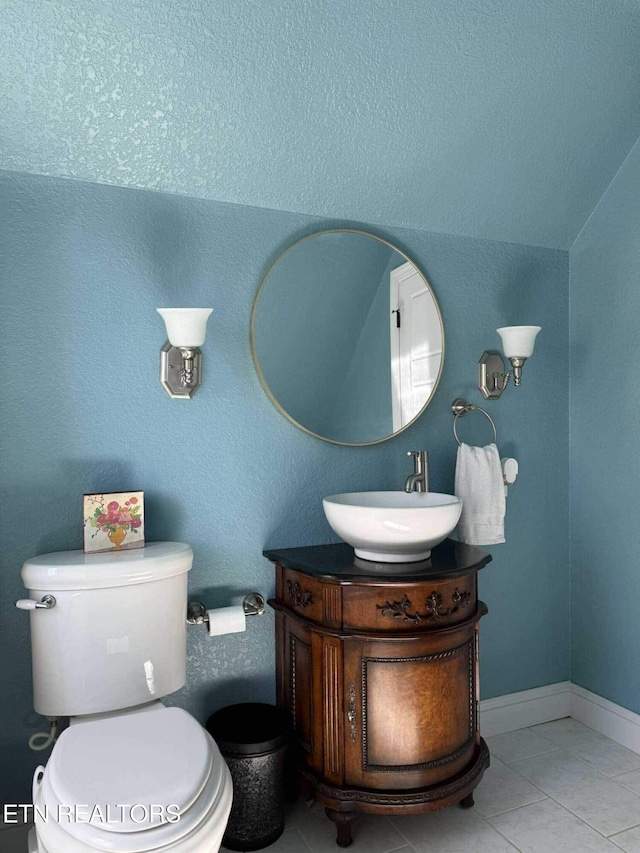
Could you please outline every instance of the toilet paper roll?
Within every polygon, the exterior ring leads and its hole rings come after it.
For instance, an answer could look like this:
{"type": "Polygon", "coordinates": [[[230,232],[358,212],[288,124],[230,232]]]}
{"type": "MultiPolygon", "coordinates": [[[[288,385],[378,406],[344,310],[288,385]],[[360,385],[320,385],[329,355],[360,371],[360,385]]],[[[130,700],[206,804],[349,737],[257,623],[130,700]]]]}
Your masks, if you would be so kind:
{"type": "Polygon", "coordinates": [[[238,605],[212,609],[207,611],[208,621],[208,632],[210,636],[216,636],[234,633],[244,632],[246,629],[246,616],[242,605],[238,605]]]}

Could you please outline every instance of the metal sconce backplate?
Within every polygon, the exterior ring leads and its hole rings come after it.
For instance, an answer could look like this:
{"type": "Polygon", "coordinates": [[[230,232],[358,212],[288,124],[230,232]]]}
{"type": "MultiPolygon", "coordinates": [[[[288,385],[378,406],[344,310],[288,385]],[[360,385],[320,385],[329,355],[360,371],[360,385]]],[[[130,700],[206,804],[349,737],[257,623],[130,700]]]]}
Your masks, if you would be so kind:
{"type": "Polygon", "coordinates": [[[479,361],[479,388],[484,399],[496,399],[500,397],[505,386],[500,387],[505,371],[505,365],[503,359],[498,351],[484,351],[479,361]],[[499,383],[495,381],[494,374],[498,374],[499,383]]]}
{"type": "Polygon", "coordinates": [[[202,366],[202,357],[199,349],[195,349],[193,362],[194,370],[194,380],[188,387],[182,384],[183,357],[180,349],[172,346],[168,340],[161,349],[160,380],[162,385],[169,396],[178,399],[190,399],[201,385],[202,366]]]}

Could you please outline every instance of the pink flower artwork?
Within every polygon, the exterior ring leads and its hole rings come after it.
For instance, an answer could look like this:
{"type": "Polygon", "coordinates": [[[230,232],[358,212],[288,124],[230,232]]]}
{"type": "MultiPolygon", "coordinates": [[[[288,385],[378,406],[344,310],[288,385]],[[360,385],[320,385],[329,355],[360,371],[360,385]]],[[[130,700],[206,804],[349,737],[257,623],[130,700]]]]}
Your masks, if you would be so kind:
{"type": "Polygon", "coordinates": [[[120,493],[84,494],[84,549],[87,553],[107,551],[120,551],[144,547],[144,492],[126,492],[120,493]]]}

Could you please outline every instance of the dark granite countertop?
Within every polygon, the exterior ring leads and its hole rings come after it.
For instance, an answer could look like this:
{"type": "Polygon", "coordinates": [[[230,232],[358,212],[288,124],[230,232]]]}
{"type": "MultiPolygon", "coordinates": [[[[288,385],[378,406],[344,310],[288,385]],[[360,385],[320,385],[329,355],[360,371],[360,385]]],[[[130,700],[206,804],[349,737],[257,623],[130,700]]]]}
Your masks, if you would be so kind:
{"type": "Polygon", "coordinates": [[[309,546],[296,548],[264,550],[263,554],[271,561],[287,568],[303,572],[308,575],[341,581],[373,581],[412,582],[446,576],[462,576],[476,572],[492,560],[492,556],[479,548],[448,539],[433,548],[431,559],[410,563],[380,563],[367,561],[355,556],[353,548],[345,543],[309,546]]]}

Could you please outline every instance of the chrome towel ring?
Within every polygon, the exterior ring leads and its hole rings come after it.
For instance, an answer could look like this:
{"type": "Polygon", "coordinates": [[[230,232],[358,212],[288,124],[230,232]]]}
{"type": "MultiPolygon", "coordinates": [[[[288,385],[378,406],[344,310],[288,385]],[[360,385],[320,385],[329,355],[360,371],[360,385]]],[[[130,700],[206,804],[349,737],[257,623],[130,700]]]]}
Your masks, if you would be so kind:
{"type": "Polygon", "coordinates": [[[494,422],[490,415],[483,409],[475,405],[468,403],[464,398],[457,398],[453,401],[452,408],[452,412],[454,416],[453,423],[453,434],[459,447],[462,443],[459,438],[457,432],[457,424],[458,418],[465,415],[471,411],[476,411],[481,413],[487,418],[491,425],[493,432],[493,443],[496,443],[497,435],[496,427],[494,422]]]}

